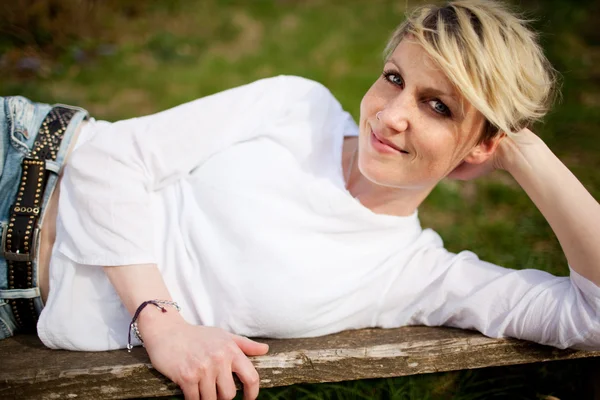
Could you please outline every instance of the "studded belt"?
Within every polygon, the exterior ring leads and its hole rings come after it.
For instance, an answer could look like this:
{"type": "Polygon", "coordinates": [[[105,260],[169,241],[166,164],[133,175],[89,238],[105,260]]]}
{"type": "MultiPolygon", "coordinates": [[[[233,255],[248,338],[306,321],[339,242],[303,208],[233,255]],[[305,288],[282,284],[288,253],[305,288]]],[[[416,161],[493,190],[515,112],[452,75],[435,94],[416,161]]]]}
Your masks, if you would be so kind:
{"type": "MultiPolygon", "coordinates": [[[[3,255],[7,263],[8,285],[9,290],[34,288],[33,265],[38,254],[39,225],[46,183],[49,172],[46,166],[46,161],[55,161],[64,135],[69,123],[78,111],[60,106],[55,106],[49,112],[42,123],[32,149],[22,162],[22,171],[16,199],[11,209],[7,229],[3,230],[2,245],[3,255]]],[[[35,332],[39,315],[36,309],[32,298],[19,298],[8,300],[17,323],[19,331],[27,333],[35,332]]]]}

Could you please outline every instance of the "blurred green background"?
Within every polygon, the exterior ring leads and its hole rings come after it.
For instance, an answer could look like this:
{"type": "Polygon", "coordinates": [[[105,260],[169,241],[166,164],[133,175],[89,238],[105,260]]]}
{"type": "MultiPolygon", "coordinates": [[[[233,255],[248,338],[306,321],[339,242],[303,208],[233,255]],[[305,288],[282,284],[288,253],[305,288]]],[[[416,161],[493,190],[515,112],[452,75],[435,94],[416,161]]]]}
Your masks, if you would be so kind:
{"type": "MultiPolygon", "coordinates": [[[[98,119],[116,120],[151,113],[203,96],[264,77],[281,74],[293,74],[315,79],[328,87],[357,119],[360,98],[381,72],[383,46],[394,28],[400,23],[407,8],[421,2],[413,0],[254,0],[151,0],[13,0],[0,5],[0,96],[21,94],[37,101],[66,103],[82,106],[98,119]]],[[[562,97],[548,117],[534,129],[595,196],[600,199],[600,29],[600,5],[599,1],[525,0],[512,3],[533,21],[549,57],[562,76],[562,97]]],[[[499,172],[474,182],[442,182],[419,210],[422,223],[439,231],[451,251],[472,250],[486,260],[512,268],[538,268],[564,276],[569,270],[559,245],[545,220],[510,176],[499,172]]],[[[578,399],[585,395],[584,378],[589,368],[587,362],[561,362],[542,365],[490,369],[338,384],[304,385],[262,391],[261,398],[327,399],[376,398],[411,399],[483,399],[488,398],[537,399],[552,395],[562,399],[578,399]]]]}

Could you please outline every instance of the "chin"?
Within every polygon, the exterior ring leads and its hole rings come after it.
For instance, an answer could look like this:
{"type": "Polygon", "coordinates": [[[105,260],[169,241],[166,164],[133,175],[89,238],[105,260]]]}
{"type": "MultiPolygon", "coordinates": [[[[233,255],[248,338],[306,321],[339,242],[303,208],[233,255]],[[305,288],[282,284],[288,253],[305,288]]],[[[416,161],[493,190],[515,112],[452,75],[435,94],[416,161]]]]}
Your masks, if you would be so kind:
{"type": "Polygon", "coordinates": [[[439,181],[435,179],[419,179],[414,172],[408,171],[400,171],[401,167],[397,166],[393,167],[377,161],[368,159],[363,161],[359,160],[358,167],[362,175],[374,184],[383,187],[398,189],[405,189],[420,190],[433,188],[439,181]]]}
{"type": "Polygon", "coordinates": [[[379,186],[390,187],[399,187],[403,186],[401,181],[403,180],[399,175],[397,168],[394,169],[373,160],[364,160],[367,162],[359,162],[358,166],[361,174],[371,182],[379,186]]]}

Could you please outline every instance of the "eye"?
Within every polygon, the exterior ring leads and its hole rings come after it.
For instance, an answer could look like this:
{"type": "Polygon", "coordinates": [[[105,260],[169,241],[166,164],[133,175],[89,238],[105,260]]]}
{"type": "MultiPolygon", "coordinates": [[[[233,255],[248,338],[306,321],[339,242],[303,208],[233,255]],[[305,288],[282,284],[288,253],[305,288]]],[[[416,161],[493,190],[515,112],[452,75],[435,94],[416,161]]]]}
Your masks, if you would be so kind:
{"type": "Polygon", "coordinates": [[[391,71],[384,71],[383,74],[384,79],[390,83],[395,85],[402,86],[403,86],[403,80],[399,74],[395,72],[391,71]]]}
{"type": "Polygon", "coordinates": [[[449,108],[442,102],[439,100],[435,99],[428,102],[432,106],[432,109],[437,113],[446,116],[451,116],[451,112],[449,108]]]}

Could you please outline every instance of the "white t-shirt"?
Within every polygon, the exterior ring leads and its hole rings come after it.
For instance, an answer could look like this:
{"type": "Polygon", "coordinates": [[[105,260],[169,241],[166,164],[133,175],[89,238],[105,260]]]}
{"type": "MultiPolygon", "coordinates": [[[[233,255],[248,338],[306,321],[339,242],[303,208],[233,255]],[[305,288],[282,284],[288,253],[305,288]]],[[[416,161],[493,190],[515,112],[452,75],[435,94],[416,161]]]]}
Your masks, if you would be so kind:
{"type": "Polygon", "coordinates": [[[491,337],[513,336],[559,347],[600,348],[600,288],[572,270],[571,277],[555,277],[540,270],[508,270],[480,260],[472,252],[448,253],[436,232],[421,228],[416,213],[407,217],[374,214],[345,190],[341,161],[343,137],[357,135],[357,126],[328,90],[320,84],[301,78],[283,76],[264,80],[206,97],[151,116],[111,123],[91,121],[84,130],[64,172],[59,203],[56,240],[50,264],[50,294],[37,326],[40,338],[48,347],[78,350],[105,350],[126,347],[130,316],[103,271],[102,266],[156,262],[174,299],[182,306],[183,317],[191,323],[216,326],[242,335],[279,338],[316,336],[354,328],[412,325],[442,325],[475,329],[491,337]]]}

